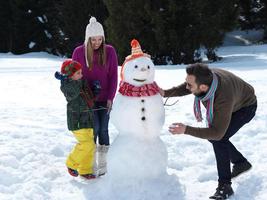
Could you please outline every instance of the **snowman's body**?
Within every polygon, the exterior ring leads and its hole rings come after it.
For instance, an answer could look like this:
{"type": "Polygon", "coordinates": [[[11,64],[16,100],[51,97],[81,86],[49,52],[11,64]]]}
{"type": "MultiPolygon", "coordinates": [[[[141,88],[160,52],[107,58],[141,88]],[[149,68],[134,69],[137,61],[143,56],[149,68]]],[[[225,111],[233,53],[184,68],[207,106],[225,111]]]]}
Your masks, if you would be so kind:
{"type": "Polygon", "coordinates": [[[112,110],[112,122],[119,131],[121,135],[129,135],[138,137],[143,138],[147,138],[158,137],[164,122],[164,109],[163,105],[162,98],[159,93],[153,96],[143,97],[135,97],[123,96],[121,93],[116,96],[112,110]]]}
{"type": "MultiPolygon", "coordinates": [[[[111,122],[116,127],[119,132],[119,134],[111,146],[108,156],[108,174],[117,178],[126,178],[143,179],[147,177],[154,178],[166,173],[167,163],[167,153],[166,148],[160,137],[160,132],[164,123],[165,115],[162,98],[157,91],[155,94],[146,96],[128,96],[119,92],[114,101],[111,113],[111,122]]],[[[139,57],[127,62],[124,67],[124,81],[135,87],[140,87],[154,83],[154,65],[149,57],[139,57]]]]}

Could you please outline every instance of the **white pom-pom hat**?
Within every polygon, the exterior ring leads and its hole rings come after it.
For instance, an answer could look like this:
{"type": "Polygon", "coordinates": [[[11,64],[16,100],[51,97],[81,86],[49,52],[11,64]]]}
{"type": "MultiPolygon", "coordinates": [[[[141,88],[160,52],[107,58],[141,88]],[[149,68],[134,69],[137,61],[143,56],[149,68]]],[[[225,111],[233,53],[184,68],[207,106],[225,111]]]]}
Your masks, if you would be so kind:
{"type": "Polygon", "coordinates": [[[89,21],[89,24],[86,26],[85,39],[84,43],[85,47],[85,56],[87,65],[88,67],[87,56],[87,45],[90,37],[101,36],[102,36],[105,41],[105,39],[104,30],[102,25],[98,22],[97,21],[95,17],[91,17],[89,21]]]}
{"type": "Polygon", "coordinates": [[[86,28],[85,39],[85,45],[87,45],[89,38],[89,37],[102,36],[104,37],[102,38],[105,38],[104,33],[103,26],[98,22],[97,21],[95,17],[91,17],[89,21],[89,23],[86,28]]]}

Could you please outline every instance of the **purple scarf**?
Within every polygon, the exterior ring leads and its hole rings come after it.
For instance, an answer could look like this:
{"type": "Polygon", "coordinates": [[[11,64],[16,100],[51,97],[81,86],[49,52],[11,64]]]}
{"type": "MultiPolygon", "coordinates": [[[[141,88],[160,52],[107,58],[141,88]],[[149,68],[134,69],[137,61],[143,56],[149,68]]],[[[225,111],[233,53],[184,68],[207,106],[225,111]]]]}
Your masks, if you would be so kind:
{"type": "Polygon", "coordinates": [[[207,101],[206,116],[207,121],[208,125],[208,127],[210,127],[212,122],[213,116],[213,107],[215,94],[218,84],[218,80],[217,76],[213,73],[213,80],[208,92],[207,93],[205,96],[201,97],[195,97],[194,104],[194,113],[196,118],[198,122],[202,121],[202,115],[201,110],[200,101],[203,102],[207,101]]]}

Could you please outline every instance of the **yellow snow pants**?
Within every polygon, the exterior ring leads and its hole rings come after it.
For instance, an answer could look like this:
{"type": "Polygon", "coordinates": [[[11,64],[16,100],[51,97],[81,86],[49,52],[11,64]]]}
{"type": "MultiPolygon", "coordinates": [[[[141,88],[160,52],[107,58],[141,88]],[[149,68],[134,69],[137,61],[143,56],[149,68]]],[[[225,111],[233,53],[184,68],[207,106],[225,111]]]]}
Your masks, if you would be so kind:
{"type": "Polygon", "coordinates": [[[77,170],[80,175],[89,174],[94,174],[93,165],[94,165],[95,153],[95,146],[93,130],[92,128],[85,128],[79,130],[73,131],[73,133],[78,142],[72,150],[67,159],[66,163],[67,167],[72,169],[77,170]]]}

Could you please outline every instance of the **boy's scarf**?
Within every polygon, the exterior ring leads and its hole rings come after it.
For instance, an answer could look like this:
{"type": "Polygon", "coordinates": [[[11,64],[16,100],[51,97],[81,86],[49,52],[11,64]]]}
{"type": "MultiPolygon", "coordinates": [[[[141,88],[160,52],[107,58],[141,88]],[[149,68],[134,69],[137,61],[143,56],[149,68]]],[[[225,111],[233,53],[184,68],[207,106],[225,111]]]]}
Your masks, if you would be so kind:
{"type": "Polygon", "coordinates": [[[146,84],[138,87],[139,86],[135,86],[123,81],[121,81],[120,84],[119,91],[122,95],[127,96],[138,97],[147,96],[151,96],[155,95],[159,93],[159,89],[158,85],[154,82],[150,84],[146,84]]]}
{"type": "Polygon", "coordinates": [[[218,80],[217,76],[213,73],[213,80],[208,92],[207,93],[206,95],[202,97],[197,97],[196,95],[194,102],[194,113],[197,120],[198,121],[202,121],[202,115],[201,110],[200,101],[203,102],[207,101],[206,116],[207,122],[209,127],[210,127],[212,122],[213,116],[213,107],[215,94],[218,84],[218,80]]]}

